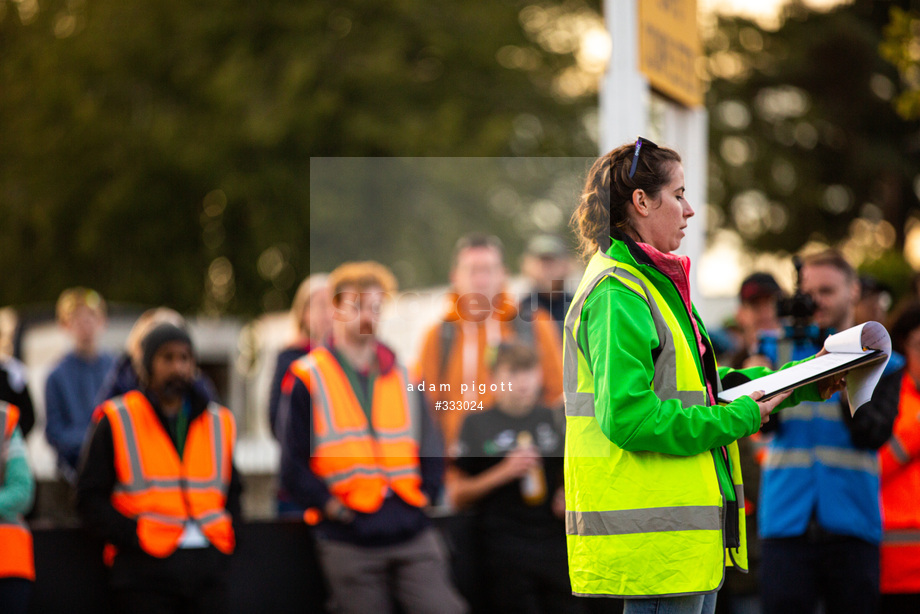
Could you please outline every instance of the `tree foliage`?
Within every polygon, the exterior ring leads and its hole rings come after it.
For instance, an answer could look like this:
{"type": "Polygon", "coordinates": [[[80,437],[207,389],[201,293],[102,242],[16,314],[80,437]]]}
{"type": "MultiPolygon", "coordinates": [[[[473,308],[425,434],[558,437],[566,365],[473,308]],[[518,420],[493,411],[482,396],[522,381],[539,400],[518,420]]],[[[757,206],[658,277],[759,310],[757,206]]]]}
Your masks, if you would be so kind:
{"type": "Polygon", "coordinates": [[[722,17],[706,45],[711,84],[707,100],[710,110],[710,200],[720,212],[711,218],[712,227],[726,226],[737,230],[754,249],[795,251],[810,241],[837,244],[856,233],[865,256],[879,256],[886,248],[902,249],[906,224],[918,205],[917,183],[920,172],[920,122],[900,119],[891,106],[898,74],[878,53],[882,29],[888,19],[887,4],[861,0],[824,12],[811,11],[798,2],[789,5],[779,28],[773,31],[747,19],[722,17]]]}
{"type": "Polygon", "coordinates": [[[899,73],[902,89],[894,101],[896,110],[905,119],[920,119],[920,11],[906,11],[898,7],[892,7],[890,14],[890,21],[884,30],[884,38],[880,47],[881,56],[895,66],[899,73]]]}
{"type": "MultiPolygon", "coordinates": [[[[594,145],[583,118],[593,104],[592,91],[572,81],[578,47],[572,40],[595,9],[575,0],[565,5],[533,5],[517,0],[477,3],[411,0],[322,2],[211,0],[190,3],[173,0],[0,0],[0,228],[0,265],[7,273],[0,281],[4,304],[53,300],[62,288],[79,283],[96,287],[110,300],[169,304],[183,310],[246,313],[285,306],[299,279],[309,272],[311,239],[324,236],[325,226],[310,227],[311,156],[475,156],[592,154],[594,145]]],[[[365,201],[339,202],[332,218],[375,229],[380,259],[387,259],[404,236],[423,233],[434,223],[423,210],[418,216],[380,215],[365,201]]],[[[335,245],[330,260],[353,256],[365,246],[353,238],[367,233],[339,233],[346,241],[335,245]]]]}

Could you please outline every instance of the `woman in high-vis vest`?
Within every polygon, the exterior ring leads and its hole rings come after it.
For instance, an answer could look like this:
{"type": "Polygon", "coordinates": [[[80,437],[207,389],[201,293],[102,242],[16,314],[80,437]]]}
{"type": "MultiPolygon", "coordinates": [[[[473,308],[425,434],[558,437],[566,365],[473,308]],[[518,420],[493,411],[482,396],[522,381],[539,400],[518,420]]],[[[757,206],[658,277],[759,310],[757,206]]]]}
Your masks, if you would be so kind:
{"type": "MultiPolygon", "coordinates": [[[[693,210],[685,197],[684,175],[679,154],[640,137],[634,144],[623,145],[597,160],[588,174],[585,189],[573,219],[589,262],[566,319],[564,342],[564,386],[566,401],[565,488],[569,572],[574,594],[625,598],[625,612],[713,612],[727,564],[746,572],[744,495],[736,440],[757,432],[774,409],[822,396],[815,384],[761,403],[759,392],[720,407],[714,400],[721,389],[720,374],[704,324],[690,301],[689,258],[670,253],[679,248],[693,210]]],[[[739,376],[758,377],[768,372],[763,366],[741,371],[739,376]]]]}
{"type": "Polygon", "coordinates": [[[34,481],[27,462],[24,441],[18,425],[19,410],[16,406],[0,401],[0,612],[7,614],[23,614],[27,612],[33,583],[35,576],[32,536],[22,517],[31,505],[34,493],[34,481]]]}
{"type": "Polygon", "coordinates": [[[875,404],[897,404],[898,410],[891,439],[879,450],[881,491],[882,539],[880,558],[880,580],[881,598],[879,611],[892,614],[920,612],[920,482],[920,304],[914,304],[903,310],[891,326],[893,347],[905,356],[906,362],[905,368],[880,380],[871,402],[875,404]]]}

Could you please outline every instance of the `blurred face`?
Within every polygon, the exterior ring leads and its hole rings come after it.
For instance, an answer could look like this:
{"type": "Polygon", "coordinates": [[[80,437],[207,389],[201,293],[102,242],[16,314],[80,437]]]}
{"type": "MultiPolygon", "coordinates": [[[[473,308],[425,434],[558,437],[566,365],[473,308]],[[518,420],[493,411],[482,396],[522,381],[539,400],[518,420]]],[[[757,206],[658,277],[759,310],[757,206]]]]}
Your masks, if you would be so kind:
{"type": "Polygon", "coordinates": [[[307,309],[305,310],[304,317],[306,328],[309,331],[311,339],[318,341],[323,341],[329,333],[331,327],[333,315],[333,309],[331,299],[331,290],[327,287],[322,287],[314,292],[311,296],[307,309]]]}
{"type": "Polygon", "coordinates": [[[568,258],[551,256],[542,256],[526,255],[522,263],[522,272],[531,282],[538,292],[546,292],[559,291],[563,289],[565,280],[569,274],[571,266],[568,258]]]}
{"type": "Polygon", "coordinates": [[[385,294],[382,288],[376,286],[360,291],[355,288],[345,287],[336,298],[332,327],[333,337],[336,343],[344,343],[354,345],[363,345],[374,340],[379,322],[385,294]]]}
{"type": "Polygon", "coordinates": [[[838,331],[850,327],[853,319],[853,312],[855,304],[859,296],[859,285],[857,280],[848,280],[845,274],[837,268],[827,265],[807,265],[802,267],[801,274],[801,286],[804,293],[811,295],[815,301],[817,308],[813,318],[814,323],[823,328],[832,328],[838,331]]]}
{"type": "Polygon", "coordinates": [[[907,372],[916,383],[920,383],[920,328],[916,328],[908,335],[904,346],[907,372]]]}
{"type": "Polygon", "coordinates": [[[764,296],[750,301],[741,302],[736,319],[743,330],[746,340],[753,342],[756,338],[758,332],[766,330],[775,330],[780,328],[777,311],[776,298],[768,296],[764,296]]]}
{"type": "Polygon", "coordinates": [[[869,321],[885,322],[891,303],[891,296],[887,293],[877,293],[860,299],[856,306],[855,315],[855,321],[860,324],[869,321]]]}
{"type": "Polygon", "coordinates": [[[193,379],[195,365],[191,349],[188,344],[181,341],[172,341],[163,344],[154,355],[151,365],[149,386],[164,403],[182,399],[185,393],[189,388],[193,379]]]}
{"type": "Polygon", "coordinates": [[[491,246],[465,248],[457,255],[457,263],[451,274],[451,282],[456,292],[462,296],[466,294],[477,294],[485,296],[489,302],[504,289],[506,274],[500,251],[491,246]]]}
{"type": "Polygon", "coordinates": [[[634,191],[633,209],[631,213],[636,228],[644,241],[665,254],[678,249],[684,236],[688,221],[695,213],[685,198],[684,175],[682,165],[673,162],[670,166],[670,179],[654,199],[640,190],[634,191]]]}
{"type": "Polygon", "coordinates": [[[96,310],[84,305],[80,305],[74,311],[67,325],[67,327],[74,339],[76,346],[83,349],[91,349],[95,347],[96,339],[103,329],[105,324],[105,318],[96,310]]]}
{"type": "Polygon", "coordinates": [[[507,366],[503,366],[496,370],[493,376],[493,383],[498,384],[504,382],[506,390],[502,391],[500,385],[494,394],[495,401],[500,410],[510,415],[517,416],[526,415],[536,406],[542,391],[542,371],[539,365],[525,370],[512,370],[507,366]]]}

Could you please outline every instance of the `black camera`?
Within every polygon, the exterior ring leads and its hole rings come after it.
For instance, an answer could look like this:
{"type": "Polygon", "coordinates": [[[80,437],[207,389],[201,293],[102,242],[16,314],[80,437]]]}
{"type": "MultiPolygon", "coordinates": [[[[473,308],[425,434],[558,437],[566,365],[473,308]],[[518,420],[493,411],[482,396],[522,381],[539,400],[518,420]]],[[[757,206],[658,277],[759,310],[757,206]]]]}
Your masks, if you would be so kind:
{"type": "Polygon", "coordinates": [[[817,308],[816,304],[812,296],[803,292],[801,288],[801,274],[802,262],[799,256],[794,256],[793,261],[796,272],[796,290],[792,297],[780,299],[777,305],[779,318],[788,318],[789,323],[786,327],[786,337],[797,341],[816,340],[821,336],[812,323],[812,318],[817,308]]]}

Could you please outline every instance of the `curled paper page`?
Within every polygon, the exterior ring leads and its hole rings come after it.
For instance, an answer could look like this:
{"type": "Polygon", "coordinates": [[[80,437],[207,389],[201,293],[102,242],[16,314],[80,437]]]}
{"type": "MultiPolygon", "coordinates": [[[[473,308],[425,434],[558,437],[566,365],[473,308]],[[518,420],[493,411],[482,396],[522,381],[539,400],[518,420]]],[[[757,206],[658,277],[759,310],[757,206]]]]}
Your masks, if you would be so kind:
{"type": "Polygon", "coordinates": [[[831,336],[825,341],[824,348],[830,353],[858,353],[868,350],[881,350],[885,355],[885,359],[849,370],[846,377],[846,387],[851,415],[870,399],[890,357],[891,351],[891,342],[889,334],[883,325],[873,320],[831,336]]]}
{"type": "Polygon", "coordinates": [[[784,391],[797,388],[841,372],[846,372],[848,398],[851,414],[869,400],[890,357],[891,343],[886,329],[877,322],[867,322],[827,338],[824,347],[828,353],[725,390],[719,393],[718,400],[727,403],[758,391],[764,391],[764,400],[784,391]]]}

